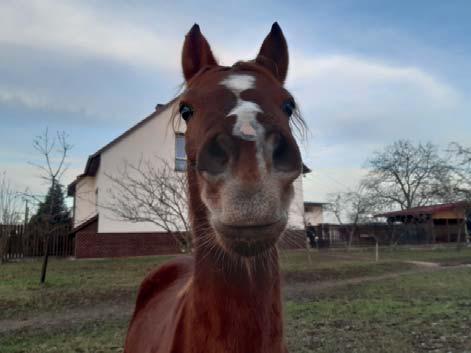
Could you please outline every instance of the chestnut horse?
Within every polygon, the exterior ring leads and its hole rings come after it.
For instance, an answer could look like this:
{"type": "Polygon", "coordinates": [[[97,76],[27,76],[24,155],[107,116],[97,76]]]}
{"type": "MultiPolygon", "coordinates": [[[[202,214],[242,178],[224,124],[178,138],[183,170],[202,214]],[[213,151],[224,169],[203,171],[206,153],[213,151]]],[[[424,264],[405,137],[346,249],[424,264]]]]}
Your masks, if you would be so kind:
{"type": "Polygon", "coordinates": [[[287,351],[284,340],[278,259],[276,243],[286,227],[290,203],[294,193],[293,182],[301,173],[302,165],[300,153],[290,127],[297,117],[294,99],[283,86],[288,71],[288,53],[286,41],[278,24],[274,23],[255,60],[235,63],[231,68],[218,65],[205,38],[196,23],[185,37],[182,56],[182,66],[187,88],[181,95],[179,110],[180,116],[187,124],[185,137],[188,162],[189,207],[194,243],[194,256],[174,260],[162,266],[146,278],[139,289],[135,310],[129,327],[125,345],[125,353],[279,353],[287,351]]]}

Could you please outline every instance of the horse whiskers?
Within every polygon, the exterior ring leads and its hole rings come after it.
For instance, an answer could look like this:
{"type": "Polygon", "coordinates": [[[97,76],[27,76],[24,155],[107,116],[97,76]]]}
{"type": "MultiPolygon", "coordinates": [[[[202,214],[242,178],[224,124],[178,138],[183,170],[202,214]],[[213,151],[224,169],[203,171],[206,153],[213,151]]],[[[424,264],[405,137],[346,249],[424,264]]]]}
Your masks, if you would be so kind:
{"type": "Polygon", "coordinates": [[[245,257],[228,252],[219,245],[213,234],[209,231],[205,234],[200,234],[196,240],[195,238],[195,250],[200,254],[196,259],[197,263],[203,263],[206,259],[211,258],[213,259],[215,265],[217,265],[224,276],[231,276],[238,273],[246,273],[248,277],[252,280],[255,273],[259,273],[262,272],[271,275],[276,264],[275,248],[265,250],[261,253],[251,257],[245,257]]]}

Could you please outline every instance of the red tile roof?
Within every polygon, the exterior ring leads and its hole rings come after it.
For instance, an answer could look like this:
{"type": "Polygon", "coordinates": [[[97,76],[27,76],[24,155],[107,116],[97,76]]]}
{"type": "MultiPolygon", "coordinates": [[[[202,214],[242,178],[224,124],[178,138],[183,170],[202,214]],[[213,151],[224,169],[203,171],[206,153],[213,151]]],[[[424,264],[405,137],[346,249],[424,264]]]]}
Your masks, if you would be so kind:
{"type": "Polygon", "coordinates": [[[457,202],[431,205],[427,206],[416,207],[405,210],[389,212],[384,213],[380,214],[374,215],[374,217],[386,217],[401,216],[416,215],[427,214],[431,214],[443,211],[452,210],[459,208],[471,207],[471,203],[466,201],[461,201],[457,202]]]}

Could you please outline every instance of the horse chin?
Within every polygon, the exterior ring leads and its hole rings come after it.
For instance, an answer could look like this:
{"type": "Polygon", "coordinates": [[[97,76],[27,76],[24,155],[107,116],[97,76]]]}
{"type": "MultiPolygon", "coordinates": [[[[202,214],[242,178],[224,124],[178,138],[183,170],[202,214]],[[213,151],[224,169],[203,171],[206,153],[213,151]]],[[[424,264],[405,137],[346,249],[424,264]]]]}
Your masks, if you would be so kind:
{"type": "Polygon", "coordinates": [[[286,226],[286,220],[278,220],[269,224],[244,226],[236,225],[229,225],[218,222],[213,222],[213,226],[216,232],[216,237],[221,246],[228,252],[245,257],[252,257],[260,254],[275,246],[275,245],[286,226]]]}
{"type": "Polygon", "coordinates": [[[250,242],[244,241],[229,241],[224,244],[224,248],[230,252],[243,257],[253,257],[265,252],[269,249],[275,246],[277,239],[271,241],[254,241],[250,242]]]}

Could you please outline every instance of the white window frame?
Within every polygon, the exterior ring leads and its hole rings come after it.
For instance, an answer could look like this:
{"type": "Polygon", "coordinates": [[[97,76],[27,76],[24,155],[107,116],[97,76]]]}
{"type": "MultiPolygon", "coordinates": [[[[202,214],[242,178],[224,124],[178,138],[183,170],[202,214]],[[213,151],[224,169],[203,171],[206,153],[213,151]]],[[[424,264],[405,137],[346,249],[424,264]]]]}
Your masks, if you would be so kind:
{"type": "Polygon", "coordinates": [[[182,133],[176,133],[175,136],[175,171],[180,172],[184,172],[186,171],[187,163],[187,157],[185,151],[185,145],[184,134],[182,133]],[[183,141],[183,151],[186,155],[183,157],[178,155],[178,140],[183,141]],[[185,165],[182,168],[181,165],[185,165]]]}

